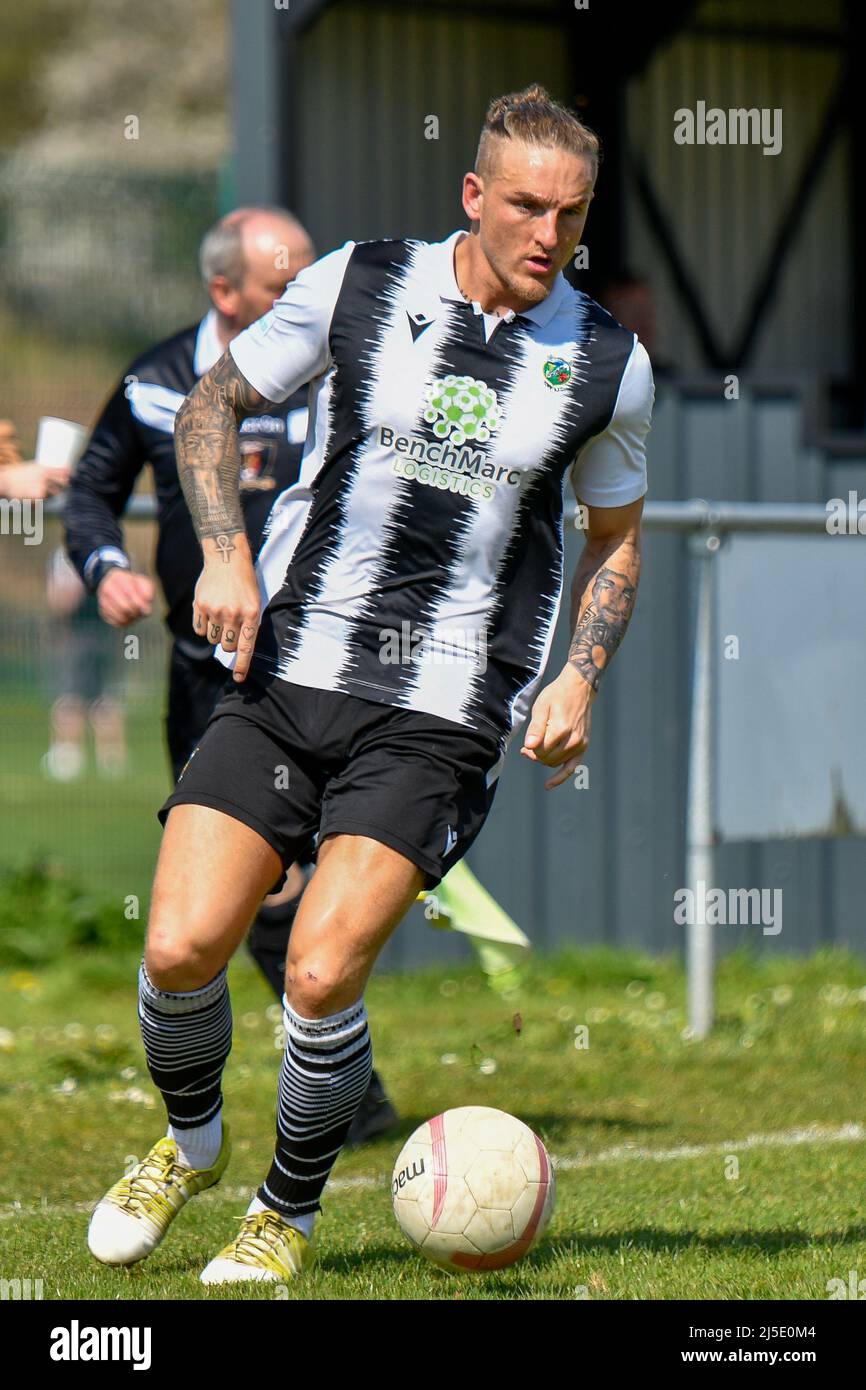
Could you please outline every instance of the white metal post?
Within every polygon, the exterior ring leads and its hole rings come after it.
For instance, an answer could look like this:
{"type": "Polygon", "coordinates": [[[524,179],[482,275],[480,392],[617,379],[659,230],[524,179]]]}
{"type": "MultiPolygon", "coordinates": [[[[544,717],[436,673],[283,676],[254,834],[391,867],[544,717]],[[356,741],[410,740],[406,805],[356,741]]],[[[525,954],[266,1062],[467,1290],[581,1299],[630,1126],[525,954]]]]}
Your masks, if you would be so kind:
{"type": "Polygon", "coordinates": [[[704,1039],[711,1030],[714,1019],[714,971],[712,926],[706,922],[706,893],[713,885],[714,864],[712,811],[713,799],[713,743],[712,654],[714,556],[720,545],[718,536],[704,533],[694,537],[691,548],[698,558],[698,584],[690,723],[686,842],[686,884],[693,892],[694,914],[687,930],[686,954],[687,966],[687,1006],[689,1026],[694,1036],[704,1039]]]}

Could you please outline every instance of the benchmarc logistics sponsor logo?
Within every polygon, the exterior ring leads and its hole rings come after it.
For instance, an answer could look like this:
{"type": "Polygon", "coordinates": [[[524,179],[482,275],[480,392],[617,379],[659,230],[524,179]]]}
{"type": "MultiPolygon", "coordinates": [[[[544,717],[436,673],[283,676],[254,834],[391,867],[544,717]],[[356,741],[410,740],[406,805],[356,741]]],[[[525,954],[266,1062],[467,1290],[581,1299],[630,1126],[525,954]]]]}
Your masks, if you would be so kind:
{"type": "Polygon", "coordinates": [[[468,444],[454,446],[443,441],[429,441],[416,434],[398,434],[392,427],[380,426],[378,430],[378,443],[384,449],[394,452],[393,471],[400,477],[483,501],[492,500],[499,484],[519,488],[522,475],[521,470],[498,465],[487,459],[483,451],[468,444]]]}

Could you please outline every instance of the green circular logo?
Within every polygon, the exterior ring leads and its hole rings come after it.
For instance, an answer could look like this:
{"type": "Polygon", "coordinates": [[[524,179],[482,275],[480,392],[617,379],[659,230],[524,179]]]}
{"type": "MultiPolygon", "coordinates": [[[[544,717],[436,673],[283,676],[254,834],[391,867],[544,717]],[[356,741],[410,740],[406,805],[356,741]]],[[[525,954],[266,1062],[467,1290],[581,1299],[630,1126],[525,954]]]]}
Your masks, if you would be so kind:
{"type": "Polygon", "coordinates": [[[448,374],[427,388],[424,420],[432,425],[434,435],[458,445],[469,442],[486,443],[500,423],[500,413],[495,390],[487,386],[484,382],[465,375],[448,374]]]}
{"type": "Polygon", "coordinates": [[[547,385],[553,389],[562,389],[569,383],[572,374],[570,366],[563,358],[551,357],[544,363],[543,372],[547,385]]]}

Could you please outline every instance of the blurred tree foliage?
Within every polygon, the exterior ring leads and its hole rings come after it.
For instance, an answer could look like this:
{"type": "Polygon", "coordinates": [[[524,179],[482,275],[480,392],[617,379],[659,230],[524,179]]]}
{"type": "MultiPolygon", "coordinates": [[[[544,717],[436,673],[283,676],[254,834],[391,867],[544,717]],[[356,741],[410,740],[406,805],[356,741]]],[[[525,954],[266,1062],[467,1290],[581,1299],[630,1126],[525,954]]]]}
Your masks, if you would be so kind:
{"type": "Polygon", "coordinates": [[[0,23],[0,154],[10,153],[24,136],[39,126],[46,114],[46,104],[39,82],[41,72],[55,50],[62,46],[74,30],[78,15],[77,7],[58,0],[33,0],[28,4],[15,4],[8,0],[4,3],[0,23]]]}
{"type": "Polygon", "coordinates": [[[114,164],[141,169],[199,169],[218,166],[226,154],[229,127],[227,0],[198,0],[194,3],[158,0],[136,5],[111,0],[29,0],[23,4],[3,0],[0,24],[0,154],[20,153],[31,165],[114,164]],[[137,138],[129,139],[126,122],[133,115],[139,123],[137,138]]]}

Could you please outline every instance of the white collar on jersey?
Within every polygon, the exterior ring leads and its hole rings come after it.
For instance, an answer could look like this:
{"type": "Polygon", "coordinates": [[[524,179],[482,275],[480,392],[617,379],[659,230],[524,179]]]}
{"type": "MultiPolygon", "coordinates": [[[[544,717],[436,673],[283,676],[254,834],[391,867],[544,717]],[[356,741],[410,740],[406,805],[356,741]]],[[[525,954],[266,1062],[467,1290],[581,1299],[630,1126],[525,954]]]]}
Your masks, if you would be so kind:
{"type": "MultiPolygon", "coordinates": [[[[439,299],[448,302],[456,300],[461,303],[466,302],[457,282],[454,264],[454,254],[457,244],[467,233],[458,229],[443,241],[435,244],[435,248],[441,255],[443,284],[439,294],[439,299]]],[[[549,294],[540,303],[529,309],[521,311],[517,314],[511,309],[501,316],[503,322],[511,322],[515,317],[526,318],[542,326],[546,325],[557,311],[563,293],[567,290],[568,286],[561,272],[557,277],[549,294]]],[[[477,314],[483,312],[478,301],[472,301],[472,307],[477,314]]]]}
{"type": "Polygon", "coordinates": [[[216,363],[223,354],[225,350],[219,338],[217,330],[217,311],[212,307],[205,316],[200,323],[197,334],[194,353],[194,372],[199,378],[216,363]]]}

